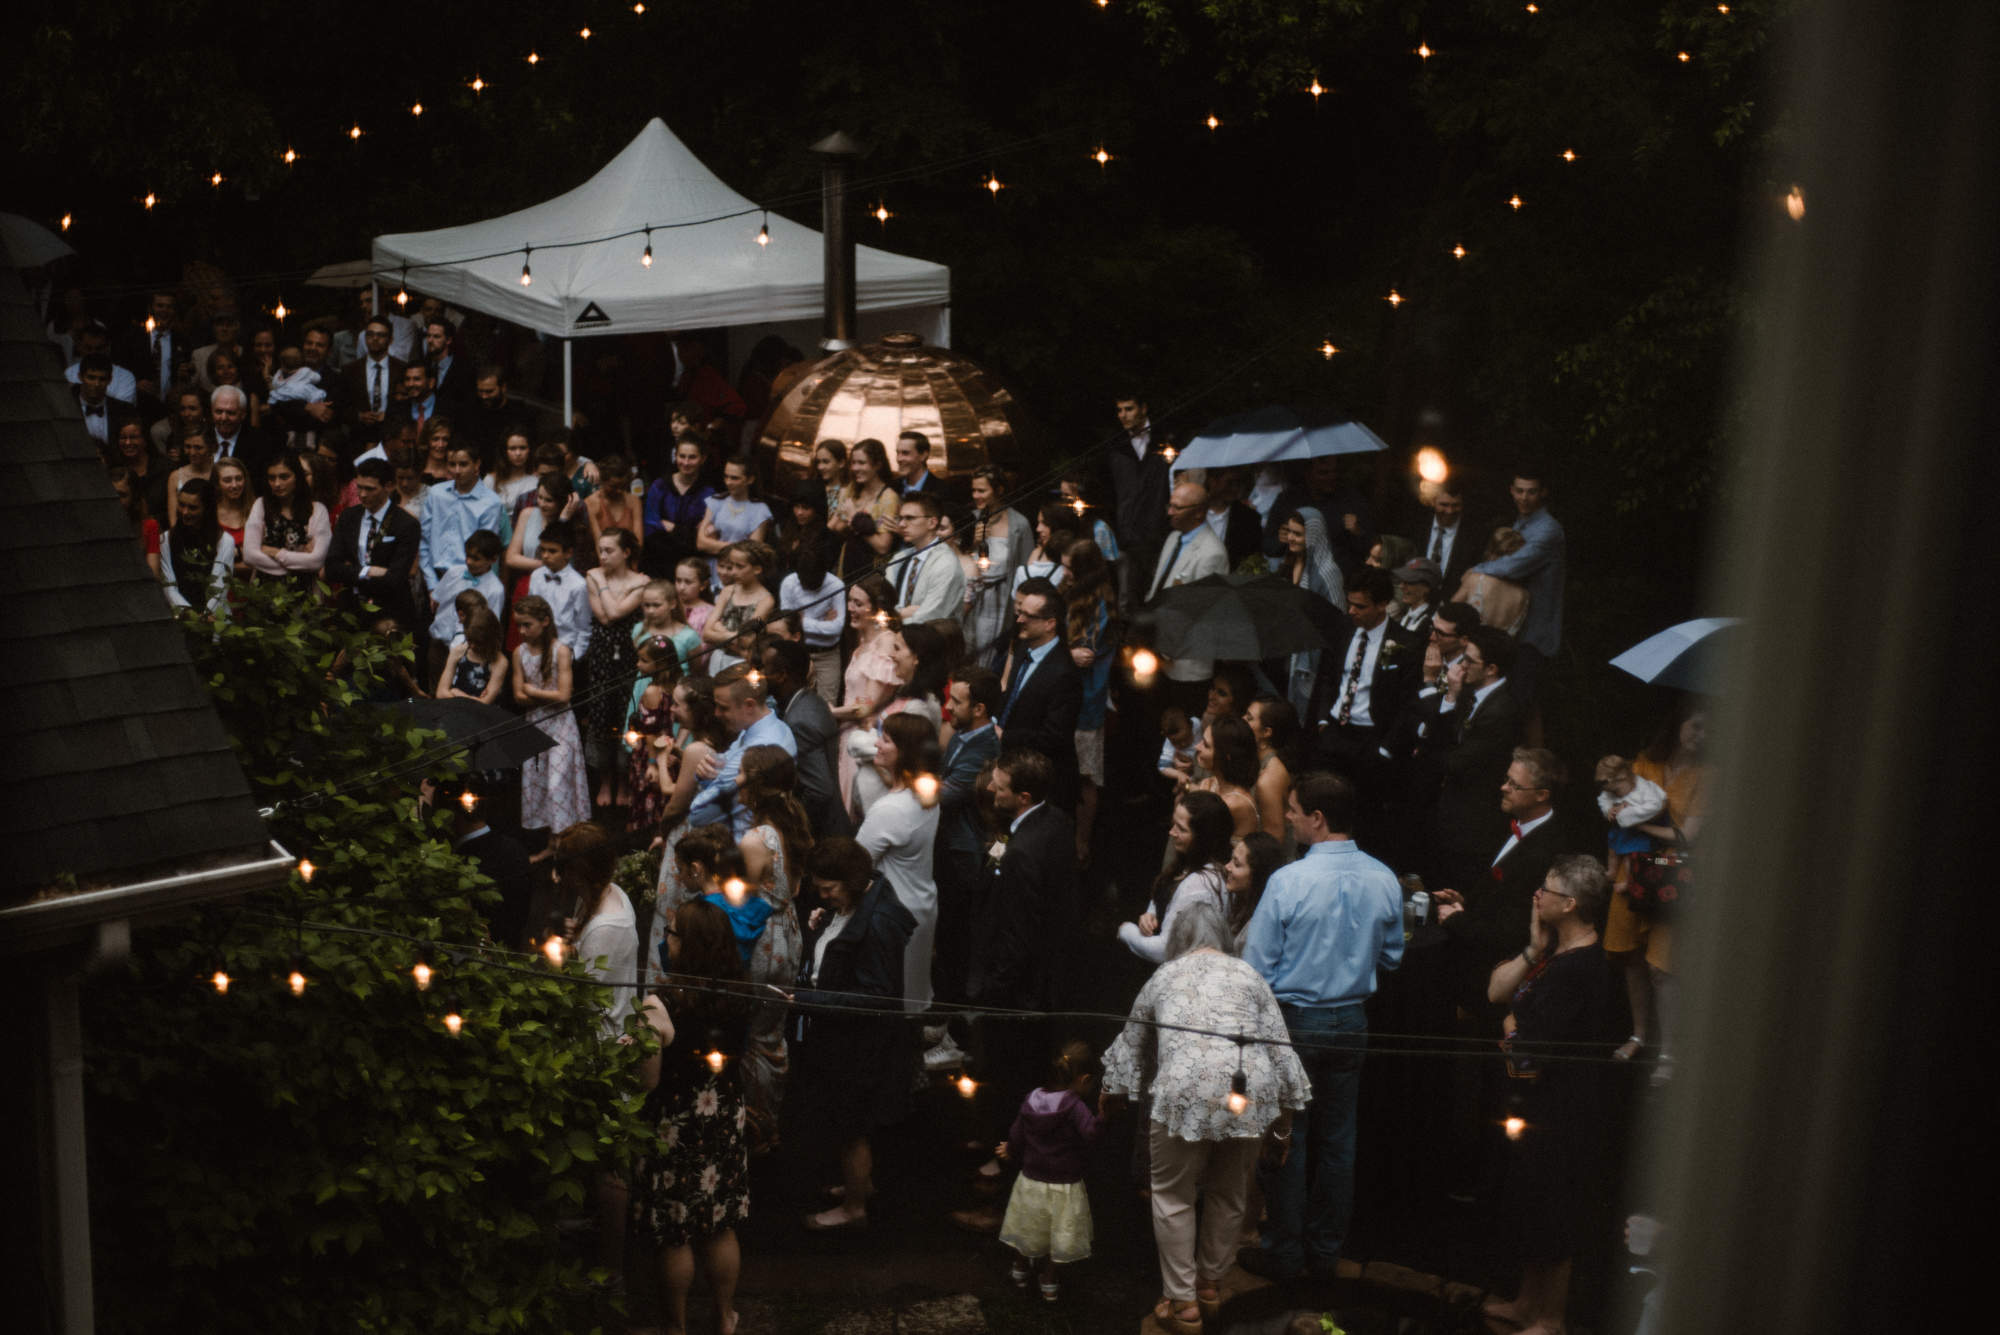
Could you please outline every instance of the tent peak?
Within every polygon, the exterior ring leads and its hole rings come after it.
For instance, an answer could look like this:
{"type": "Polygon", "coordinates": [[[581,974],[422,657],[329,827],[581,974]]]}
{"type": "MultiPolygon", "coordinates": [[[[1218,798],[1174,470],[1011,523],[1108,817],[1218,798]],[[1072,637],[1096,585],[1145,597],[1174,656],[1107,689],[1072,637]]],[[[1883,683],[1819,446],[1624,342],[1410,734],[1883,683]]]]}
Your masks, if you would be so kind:
{"type": "Polygon", "coordinates": [[[810,151],[822,154],[852,156],[859,153],[860,147],[852,138],[843,131],[836,131],[810,146],[810,151]]]}

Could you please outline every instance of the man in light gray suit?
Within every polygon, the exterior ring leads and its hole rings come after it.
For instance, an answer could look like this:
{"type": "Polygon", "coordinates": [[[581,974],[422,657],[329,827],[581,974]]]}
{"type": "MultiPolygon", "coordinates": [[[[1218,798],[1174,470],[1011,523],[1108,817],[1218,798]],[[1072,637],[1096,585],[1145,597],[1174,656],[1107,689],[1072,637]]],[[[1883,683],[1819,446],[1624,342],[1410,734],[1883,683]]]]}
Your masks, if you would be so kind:
{"type": "MultiPolygon", "coordinates": [[[[1172,488],[1166,512],[1170,530],[1162,546],[1148,595],[1149,602],[1165,589],[1229,571],[1227,547],[1207,523],[1207,491],[1201,484],[1183,481],[1172,488]]],[[[1214,674],[1213,660],[1165,659],[1164,673],[1177,702],[1205,701],[1205,684],[1214,674]]],[[[1199,702],[1193,712],[1201,712],[1199,702]]]]}
{"type": "Polygon", "coordinates": [[[781,719],[791,728],[797,747],[798,796],[807,813],[816,839],[851,835],[853,829],[843,803],[838,799],[836,745],[839,727],[825,701],[813,690],[809,651],[801,641],[773,640],[765,644],[760,655],[765,680],[781,719]]]}
{"type": "Polygon", "coordinates": [[[955,617],[963,601],[966,579],[955,552],[937,538],[944,512],[942,501],[934,490],[907,493],[899,504],[899,523],[908,548],[888,564],[885,573],[895,590],[899,617],[905,624],[955,617]]]}

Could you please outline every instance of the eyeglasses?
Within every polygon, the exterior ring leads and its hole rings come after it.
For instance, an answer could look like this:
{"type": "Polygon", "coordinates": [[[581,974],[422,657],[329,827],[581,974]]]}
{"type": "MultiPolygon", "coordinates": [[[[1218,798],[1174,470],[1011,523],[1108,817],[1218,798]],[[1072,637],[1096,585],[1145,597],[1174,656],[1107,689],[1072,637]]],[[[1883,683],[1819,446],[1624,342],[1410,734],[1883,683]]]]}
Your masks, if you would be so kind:
{"type": "Polygon", "coordinates": [[[1546,789],[1534,786],[1527,786],[1516,784],[1510,779],[1503,779],[1502,786],[1503,790],[1518,792],[1547,791],[1546,789]]]}

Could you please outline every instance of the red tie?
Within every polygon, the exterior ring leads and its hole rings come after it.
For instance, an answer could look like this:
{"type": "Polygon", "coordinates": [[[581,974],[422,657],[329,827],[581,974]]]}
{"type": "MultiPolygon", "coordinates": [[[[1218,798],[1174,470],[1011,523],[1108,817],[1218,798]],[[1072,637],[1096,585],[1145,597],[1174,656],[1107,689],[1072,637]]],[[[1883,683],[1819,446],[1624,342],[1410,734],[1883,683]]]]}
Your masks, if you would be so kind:
{"type": "Polygon", "coordinates": [[[1516,841],[1521,840],[1524,836],[1523,828],[1518,821],[1510,821],[1512,834],[1516,841]]]}

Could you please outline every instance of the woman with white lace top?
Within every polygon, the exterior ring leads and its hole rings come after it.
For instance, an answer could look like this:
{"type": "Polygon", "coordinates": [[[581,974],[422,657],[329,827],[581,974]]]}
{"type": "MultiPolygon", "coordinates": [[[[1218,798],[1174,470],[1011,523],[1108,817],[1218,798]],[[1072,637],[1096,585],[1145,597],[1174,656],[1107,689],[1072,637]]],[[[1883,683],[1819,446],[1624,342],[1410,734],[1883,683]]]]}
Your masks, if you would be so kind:
{"type": "Polygon", "coordinates": [[[1174,856],[1155,882],[1153,904],[1138,920],[1120,925],[1118,937],[1136,955],[1157,965],[1167,957],[1167,940],[1177,917],[1195,902],[1207,902],[1226,914],[1227,896],[1223,869],[1231,855],[1235,820],[1226,802],[1214,793],[1196,790],[1184,793],[1177,799],[1169,839],[1174,856]]]}

